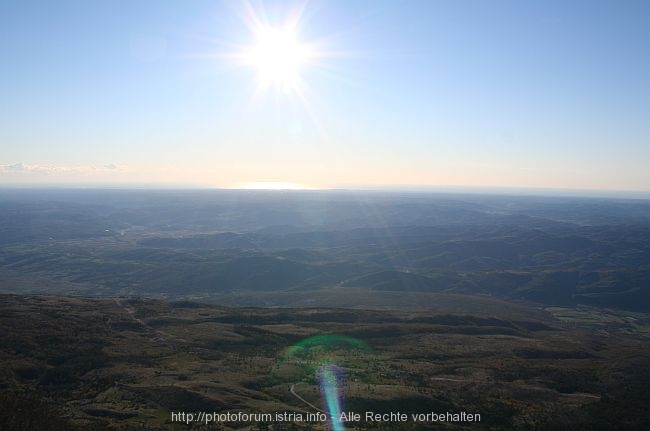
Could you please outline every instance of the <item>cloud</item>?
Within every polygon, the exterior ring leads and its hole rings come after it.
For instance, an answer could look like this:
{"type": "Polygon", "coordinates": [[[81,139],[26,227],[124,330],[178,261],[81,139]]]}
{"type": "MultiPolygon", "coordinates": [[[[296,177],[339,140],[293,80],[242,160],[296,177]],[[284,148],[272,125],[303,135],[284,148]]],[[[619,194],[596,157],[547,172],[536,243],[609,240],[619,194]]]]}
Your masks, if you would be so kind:
{"type": "Polygon", "coordinates": [[[16,172],[24,171],[25,169],[24,165],[21,163],[17,163],[17,164],[1,166],[0,169],[1,171],[16,172]]]}
{"type": "Polygon", "coordinates": [[[90,174],[112,172],[124,170],[125,166],[120,166],[113,164],[106,164],[101,166],[87,165],[76,165],[72,166],[27,164],[21,163],[15,163],[17,164],[0,165],[0,173],[40,174],[90,174]]]}

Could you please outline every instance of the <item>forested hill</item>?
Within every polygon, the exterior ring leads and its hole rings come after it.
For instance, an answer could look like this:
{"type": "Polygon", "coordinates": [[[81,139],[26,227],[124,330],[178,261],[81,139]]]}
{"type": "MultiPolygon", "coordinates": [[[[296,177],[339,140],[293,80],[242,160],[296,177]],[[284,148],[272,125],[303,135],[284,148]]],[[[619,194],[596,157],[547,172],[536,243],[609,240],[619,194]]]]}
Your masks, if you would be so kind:
{"type": "Polygon", "coordinates": [[[586,305],[650,311],[650,201],[437,194],[407,194],[367,192],[137,191],[115,190],[4,190],[0,192],[0,288],[6,292],[34,292],[177,297],[227,300],[235,296],[244,301],[253,292],[263,293],[269,302],[281,306],[289,291],[304,296],[316,291],[350,299],[342,305],[357,306],[359,288],[380,298],[388,292],[479,295],[511,300],[526,300],[549,305],[586,305]]]}

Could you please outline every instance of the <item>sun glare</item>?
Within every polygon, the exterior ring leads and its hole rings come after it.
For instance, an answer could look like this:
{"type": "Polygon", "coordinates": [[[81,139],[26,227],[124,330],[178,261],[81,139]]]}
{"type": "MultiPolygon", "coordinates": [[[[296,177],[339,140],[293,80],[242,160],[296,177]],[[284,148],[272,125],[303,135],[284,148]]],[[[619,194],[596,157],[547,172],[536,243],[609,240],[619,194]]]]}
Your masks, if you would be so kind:
{"type": "Polygon", "coordinates": [[[254,190],[308,190],[311,188],[302,184],[289,182],[273,182],[263,181],[261,182],[251,182],[237,185],[233,188],[241,189],[254,190]]]}
{"type": "Polygon", "coordinates": [[[257,7],[247,1],[243,1],[241,13],[243,22],[249,31],[250,39],[245,45],[236,44],[237,50],[231,53],[237,58],[239,65],[255,70],[257,75],[257,95],[264,93],[269,90],[278,90],[288,95],[295,96],[304,102],[307,91],[307,86],[304,81],[303,75],[308,66],[317,66],[327,54],[322,51],[322,42],[308,41],[301,37],[301,32],[306,24],[303,18],[306,4],[299,4],[279,15],[275,13],[271,16],[267,15],[267,10],[261,6],[257,7]]]}
{"type": "Polygon", "coordinates": [[[276,87],[286,91],[300,91],[301,84],[301,70],[309,61],[313,54],[308,45],[300,41],[294,29],[287,27],[263,27],[256,30],[255,41],[253,45],[244,51],[243,58],[245,63],[257,69],[259,84],[262,88],[276,87]]]}

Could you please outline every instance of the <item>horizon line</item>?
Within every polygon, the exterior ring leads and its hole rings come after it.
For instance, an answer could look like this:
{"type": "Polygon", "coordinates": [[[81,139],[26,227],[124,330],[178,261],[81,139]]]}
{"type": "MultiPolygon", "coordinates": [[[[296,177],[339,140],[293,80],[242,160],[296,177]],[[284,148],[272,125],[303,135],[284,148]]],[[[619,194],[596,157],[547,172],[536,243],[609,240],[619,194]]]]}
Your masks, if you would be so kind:
{"type": "Polygon", "coordinates": [[[86,190],[183,191],[204,191],[261,192],[307,193],[330,192],[372,192],[420,194],[434,193],[447,194],[496,195],[566,197],[650,199],[650,190],[585,189],[536,187],[498,186],[465,186],[407,185],[382,185],[348,186],[319,188],[309,187],[299,188],[294,186],[285,188],[221,187],[207,186],[195,184],[126,183],[95,183],[91,184],[77,183],[42,184],[36,183],[16,183],[0,184],[0,190],[86,190]]]}

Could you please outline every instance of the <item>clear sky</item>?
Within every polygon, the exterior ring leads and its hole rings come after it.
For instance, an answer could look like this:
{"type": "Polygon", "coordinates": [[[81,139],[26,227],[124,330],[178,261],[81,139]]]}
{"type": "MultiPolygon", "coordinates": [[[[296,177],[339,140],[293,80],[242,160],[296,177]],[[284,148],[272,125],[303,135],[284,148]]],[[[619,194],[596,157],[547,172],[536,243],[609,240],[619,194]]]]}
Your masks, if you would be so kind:
{"type": "Polygon", "coordinates": [[[520,1],[373,1],[243,2],[134,0],[88,1],[59,1],[1,0],[0,5],[0,184],[143,184],[236,187],[262,183],[283,183],[319,188],[407,186],[527,187],[650,191],[650,1],[520,1]]]}

